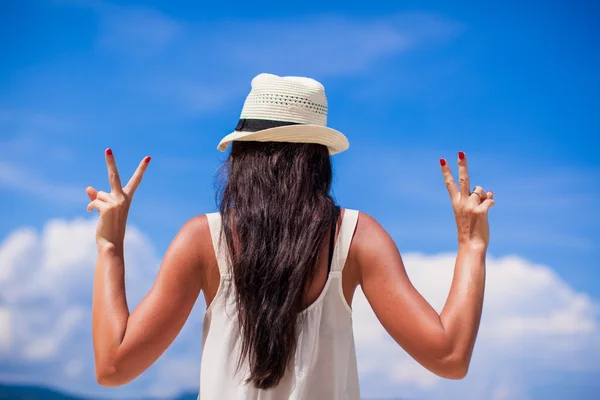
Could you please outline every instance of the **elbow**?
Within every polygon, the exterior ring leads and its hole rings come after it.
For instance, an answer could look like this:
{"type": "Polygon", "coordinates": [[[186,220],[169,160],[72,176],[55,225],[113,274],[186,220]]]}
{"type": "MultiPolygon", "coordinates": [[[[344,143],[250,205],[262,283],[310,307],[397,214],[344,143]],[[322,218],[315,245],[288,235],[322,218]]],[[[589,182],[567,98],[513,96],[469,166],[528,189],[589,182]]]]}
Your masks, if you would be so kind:
{"type": "Polygon", "coordinates": [[[116,387],[124,385],[130,381],[119,374],[117,370],[114,366],[100,366],[96,365],[96,380],[99,385],[108,388],[112,387],[116,387]]]}
{"type": "Polygon", "coordinates": [[[105,387],[115,387],[119,386],[115,367],[102,367],[96,366],[96,380],[99,385],[105,387]]]}
{"type": "Polygon", "coordinates": [[[440,376],[446,379],[453,380],[461,380],[466,377],[468,373],[469,365],[467,364],[459,364],[446,368],[440,376]]]}
{"type": "Polygon", "coordinates": [[[437,375],[443,378],[453,380],[460,380],[466,377],[468,373],[470,362],[470,356],[465,354],[452,354],[448,356],[441,359],[438,365],[437,371],[434,371],[437,375]]]}

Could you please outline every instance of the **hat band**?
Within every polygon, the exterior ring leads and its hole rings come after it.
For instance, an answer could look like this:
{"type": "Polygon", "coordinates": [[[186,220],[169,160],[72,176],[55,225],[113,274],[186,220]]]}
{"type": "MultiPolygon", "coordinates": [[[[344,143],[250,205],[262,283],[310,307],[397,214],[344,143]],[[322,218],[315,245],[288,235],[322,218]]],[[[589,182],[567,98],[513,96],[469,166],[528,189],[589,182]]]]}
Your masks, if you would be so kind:
{"type": "Polygon", "coordinates": [[[281,121],[258,119],[247,119],[243,118],[239,120],[239,121],[234,131],[245,132],[255,132],[267,129],[284,126],[293,125],[300,125],[300,123],[287,121],[281,121]]]}

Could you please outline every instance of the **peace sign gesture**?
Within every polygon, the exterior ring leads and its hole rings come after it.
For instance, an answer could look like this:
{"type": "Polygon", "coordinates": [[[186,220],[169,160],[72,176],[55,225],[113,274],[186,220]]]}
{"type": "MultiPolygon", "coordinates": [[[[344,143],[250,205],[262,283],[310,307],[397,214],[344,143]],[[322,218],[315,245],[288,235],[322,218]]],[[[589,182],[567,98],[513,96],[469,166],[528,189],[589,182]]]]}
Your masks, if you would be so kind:
{"type": "Polygon", "coordinates": [[[85,189],[91,201],[87,207],[87,211],[98,210],[100,217],[98,223],[96,234],[96,240],[98,244],[110,244],[122,248],[125,232],[128,213],[132,198],[141,181],[150,161],[151,157],[145,157],[141,162],[133,175],[125,187],[122,187],[120,177],[113,154],[111,149],[106,149],[105,155],[111,189],[110,193],[99,191],[90,186],[85,189]]]}
{"type": "Polygon", "coordinates": [[[440,159],[444,179],[451,199],[457,225],[459,246],[466,246],[479,248],[483,250],[487,249],[489,242],[489,234],[488,211],[495,203],[493,199],[494,195],[491,191],[486,191],[480,186],[476,186],[471,193],[466,157],[464,152],[458,152],[458,159],[459,186],[457,187],[450,169],[445,159],[440,159]]]}

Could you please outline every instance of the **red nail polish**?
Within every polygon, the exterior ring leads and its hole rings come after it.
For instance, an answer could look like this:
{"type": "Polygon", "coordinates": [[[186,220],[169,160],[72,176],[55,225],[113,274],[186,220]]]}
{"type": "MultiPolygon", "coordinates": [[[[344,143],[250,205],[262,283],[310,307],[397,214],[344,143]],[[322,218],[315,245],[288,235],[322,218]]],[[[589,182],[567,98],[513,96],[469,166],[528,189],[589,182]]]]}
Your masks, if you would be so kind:
{"type": "Polygon", "coordinates": [[[440,164],[442,167],[446,165],[446,160],[442,158],[440,160],[440,164]]]}
{"type": "Polygon", "coordinates": [[[461,151],[457,153],[459,154],[458,155],[460,160],[464,160],[465,156],[465,153],[461,151]]]}
{"type": "Polygon", "coordinates": [[[150,162],[151,158],[152,157],[148,156],[145,158],[145,162],[148,163],[150,162]]]}
{"type": "Polygon", "coordinates": [[[107,150],[106,148],[106,154],[110,156],[111,154],[112,156],[112,151],[109,147],[107,150]]]}

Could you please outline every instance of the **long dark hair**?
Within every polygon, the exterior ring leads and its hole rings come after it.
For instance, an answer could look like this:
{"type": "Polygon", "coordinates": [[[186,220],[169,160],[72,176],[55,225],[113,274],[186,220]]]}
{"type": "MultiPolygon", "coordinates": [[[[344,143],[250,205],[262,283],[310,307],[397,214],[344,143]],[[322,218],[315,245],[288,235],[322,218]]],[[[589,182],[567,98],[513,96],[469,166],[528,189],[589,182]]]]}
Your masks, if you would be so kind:
{"type": "Polygon", "coordinates": [[[248,361],[250,376],[245,380],[261,390],[276,386],[284,374],[296,347],[296,322],[308,287],[315,275],[319,248],[332,223],[332,209],[336,205],[330,193],[332,168],[328,148],[318,144],[260,142],[233,142],[231,152],[221,170],[221,184],[218,201],[223,223],[222,228],[230,253],[238,315],[242,338],[240,362],[248,361]]]}

